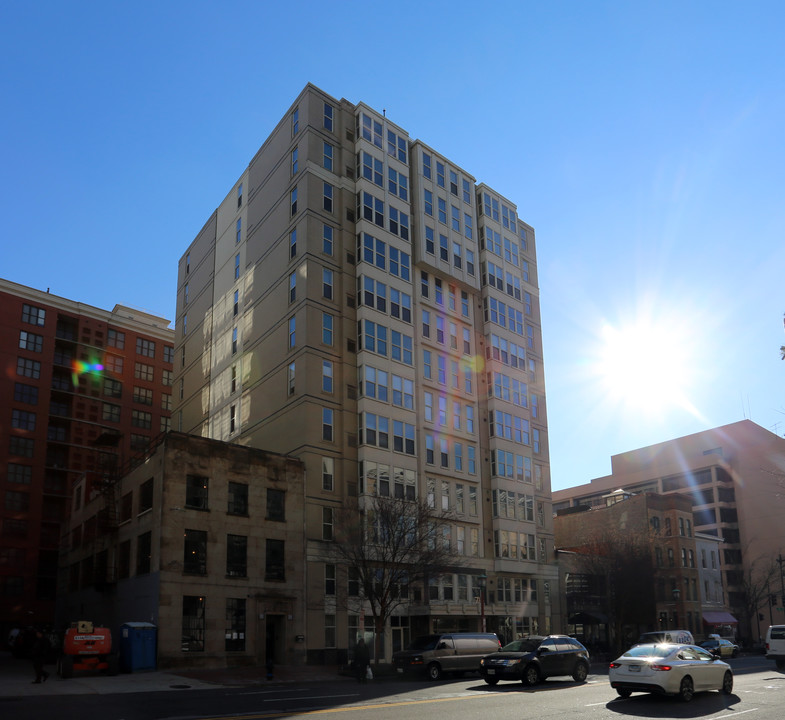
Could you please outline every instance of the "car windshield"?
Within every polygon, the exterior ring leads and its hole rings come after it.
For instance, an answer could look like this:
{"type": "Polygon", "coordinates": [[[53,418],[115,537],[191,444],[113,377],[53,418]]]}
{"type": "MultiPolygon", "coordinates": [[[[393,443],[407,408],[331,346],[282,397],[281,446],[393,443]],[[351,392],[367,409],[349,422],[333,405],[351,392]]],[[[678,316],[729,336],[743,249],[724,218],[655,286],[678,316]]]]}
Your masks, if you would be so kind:
{"type": "Polygon", "coordinates": [[[673,652],[674,646],[670,645],[640,645],[632,648],[624,653],[624,657],[644,657],[663,658],[669,655],[673,652]]]}
{"type": "Polygon", "coordinates": [[[436,644],[440,637],[439,635],[431,635],[429,636],[424,636],[417,638],[409,645],[408,650],[414,652],[421,652],[429,650],[433,650],[436,646],[436,644]]]}
{"type": "Polygon", "coordinates": [[[532,652],[536,650],[539,645],[539,640],[524,639],[520,639],[511,642],[501,648],[501,652],[532,652]]]}

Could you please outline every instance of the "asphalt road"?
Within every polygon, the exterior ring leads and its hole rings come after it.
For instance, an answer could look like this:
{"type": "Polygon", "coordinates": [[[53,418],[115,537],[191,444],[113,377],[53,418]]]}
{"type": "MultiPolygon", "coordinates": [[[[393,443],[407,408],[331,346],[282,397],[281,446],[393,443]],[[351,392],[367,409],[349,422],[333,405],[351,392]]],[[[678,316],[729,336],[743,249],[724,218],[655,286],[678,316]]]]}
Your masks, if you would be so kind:
{"type": "Polygon", "coordinates": [[[729,720],[744,716],[744,720],[782,720],[785,707],[785,675],[760,656],[732,659],[735,677],[734,693],[728,696],[715,692],[699,694],[689,704],[673,699],[636,694],[625,700],[617,698],[604,674],[591,674],[586,684],[578,685],[568,678],[550,679],[531,690],[518,683],[503,683],[491,688],[475,675],[433,684],[425,680],[392,679],[360,685],[351,679],[283,686],[192,688],[179,691],[53,696],[0,697],[1,720],[46,720],[50,717],[62,720],[264,720],[281,717],[302,718],[327,715],[339,720],[425,720],[511,720],[608,720],[622,716],[654,718],[729,720]]]}

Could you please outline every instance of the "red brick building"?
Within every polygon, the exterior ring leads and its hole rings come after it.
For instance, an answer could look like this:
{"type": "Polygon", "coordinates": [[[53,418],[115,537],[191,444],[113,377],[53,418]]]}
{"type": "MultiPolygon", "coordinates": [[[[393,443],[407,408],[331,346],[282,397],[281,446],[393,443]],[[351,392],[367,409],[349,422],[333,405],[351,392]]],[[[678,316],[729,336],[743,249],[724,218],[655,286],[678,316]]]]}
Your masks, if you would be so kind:
{"type": "MultiPolygon", "coordinates": [[[[62,536],[62,521],[69,515],[72,489],[80,479],[87,499],[112,480],[132,456],[170,426],[173,340],[168,320],[117,304],[110,312],[0,279],[0,520],[0,637],[7,637],[7,629],[15,624],[52,623],[57,589],[57,572],[62,536]]],[[[73,503],[85,502],[85,497],[73,497],[73,503]]]]}

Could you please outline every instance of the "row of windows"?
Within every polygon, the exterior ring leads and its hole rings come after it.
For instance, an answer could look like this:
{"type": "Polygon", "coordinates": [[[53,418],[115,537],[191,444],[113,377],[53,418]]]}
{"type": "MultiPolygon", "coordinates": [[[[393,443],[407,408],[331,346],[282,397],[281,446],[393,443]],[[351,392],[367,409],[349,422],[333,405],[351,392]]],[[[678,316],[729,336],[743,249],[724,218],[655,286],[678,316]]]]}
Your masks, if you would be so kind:
{"type": "MultiPolygon", "coordinates": [[[[505,272],[502,267],[498,266],[491,262],[483,262],[481,267],[482,273],[482,285],[485,286],[489,285],[496,288],[520,301],[522,296],[522,286],[520,277],[509,272],[505,272]]],[[[529,294],[529,309],[527,314],[531,314],[531,297],[529,294]]]]}
{"type": "MultiPolygon", "coordinates": [[[[431,278],[427,272],[421,270],[420,277],[420,288],[421,296],[425,298],[429,298],[433,296],[435,303],[441,307],[445,307],[445,295],[442,280],[437,277],[433,277],[433,294],[431,291],[431,278]]],[[[447,291],[447,309],[452,313],[457,313],[458,309],[458,298],[456,286],[449,285],[447,291]]],[[[460,298],[460,312],[463,317],[468,318],[470,314],[469,309],[469,297],[467,291],[461,291],[460,298]]]]}
{"type": "Polygon", "coordinates": [[[362,492],[367,494],[411,500],[415,500],[417,492],[417,473],[413,470],[370,461],[360,461],[359,473],[362,492]]]}
{"type": "Polygon", "coordinates": [[[501,362],[506,365],[524,371],[528,368],[529,372],[534,375],[536,368],[535,360],[530,358],[527,360],[525,347],[498,335],[491,333],[490,342],[486,348],[486,355],[487,359],[493,359],[501,362]]]}
{"type": "MultiPolygon", "coordinates": [[[[494,555],[498,558],[505,558],[536,561],[538,557],[537,548],[534,534],[504,530],[494,530],[494,555]]],[[[547,557],[546,552],[545,539],[541,537],[540,544],[539,562],[546,562],[547,557]]]]}
{"type": "MultiPolygon", "coordinates": [[[[492,397],[509,402],[524,408],[528,407],[528,385],[523,381],[500,372],[487,373],[488,389],[488,398],[492,397]]],[[[538,407],[537,396],[532,394],[532,413],[535,417],[537,412],[533,409],[538,407]]]]}
{"type": "Polygon", "coordinates": [[[488,251],[503,259],[517,268],[520,267],[525,280],[529,281],[529,262],[520,257],[520,252],[526,250],[526,244],[524,240],[514,240],[502,235],[492,228],[484,225],[480,227],[480,248],[488,251]]]}
{"type": "Polygon", "coordinates": [[[478,489],[476,485],[470,485],[466,486],[462,483],[452,483],[446,480],[438,481],[434,478],[429,477],[426,481],[426,501],[429,508],[436,509],[437,505],[437,486],[439,490],[438,506],[444,512],[454,512],[461,515],[466,515],[474,517],[478,517],[478,489]]]}
{"type": "Polygon", "coordinates": [[[490,413],[490,436],[514,441],[515,443],[529,445],[530,443],[530,424],[527,419],[499,410],[495,410],[490,413]]]}
{"type": "Polygon", "coordinates": [[[368,320],[358,321],[358,329],[359,349],[393,359],[408,365],[413,365],[413,337],[391,329],[385,326],[368,320]],[[389,349],[388,346],[388,333],[389,335],[389,349]]]}
{"type": "MultiPolygon", "coordinates": [[[[473,240],[474,230],[474,222],[471,213],[462,213],[460,208],[454,205],[450,204],[449,220],[448,224],[448,218],[447,203],[446,199],[437,196],[436,201],[436,216],[440,224],[448,226],[454,231],[459,234],[463,233],[464,237],[468,240],[473,240]]],[[[423,189],[423,208],[425,216],[434,217],[434,200],[433,193],[429,190],[423,189]]]]}
{"type": "Polygon", "coordinates": [[[384,370],[381,370],[367,364],[359,369],[359,383],[363,397],[373,398],[382,402],[390,402],[395,406],[410,410],[414,410],[414,381],[384,370]]]}
{"type": "MultiPolygon", "coordinates": [[[[423,176],[428,179],[433,179],[434,173],[434,165],[431,154],[423,151],[422,156],[423,176]]],[[[446,189],[446,184],[445,165],[441,161],[437,160],[435,164],[435,177],[437,186],[446,189]]],[[[472,184],[467,178],[460,178],[461,182],[461,195],[464,202],[471,206],[472,198],[471,188],[472,184]]],[[[449,169],[449,186],[450,192],[454,197],[459,197],[459,177],[457,172],[453,169],[449,169]]]]}
{"type": "MultiPolygon", "coordinates": [[[[357,305],[373,308],[383,313],[387,314],[387,285],[368,276],[360,275],[357,280],[358,289],[357,298],[357,305]]],[[[412,299],[410,294],[393,287],[389,287],[389,313],[391,317],[399,319],[411,324],[411,317],[412,299]]]]}
{"type": "MultiPolygon", "coordinates": [[[[692,537],[692,521],[683,517],[678,517],[678,532],[679,536],[692,537]]],[[[650,518],[650,523],[653,531],[657,534],[659,534],[661,528],[660,519],[657,515],[650,518]]],[[[668,536],[672,536],[672,522],[670,517],[666,517],[664,521],[664,535],[668,536]]]]}
{"type": "Polygon", "coordinates": [[[464,457],[464,443],[458,442],[453,439],[440,434],[424,433],[426,450],[425,460],[427,465],[437,465],[437,446],[438,448],[438,466],[443,469],[452,469],[457,472],[467,472],[473,475],[477,473],[476,460],[476,446],[469,444],[465,444],[466,453],[464,457]],[[449,462],[452,455],[452,464],[449,462]]]}
{"type": "MultiPolygon", "coordinates": [[[[444,316],[437,314],[435,326],[435,338],[436,342],[443,345],[447,345],[447,337],[445,333],[445,326],[449,333],[449,347],[454,350],[459,350],[458,333],[459,325],[454,322],[445,320],[444,316]]],[[[461,352],[465,355],[472,355],[471,340],[471,328],[462,326],[461,329],[461,352]]],[[[422,326],[422,336],[425,338],[431,338],[432,320],[432,312],[429,310],[421,310],[422,326]]]]}
{"type": "MultiPolygon", "coordinates": [[[[524,336],[524,324],[522,311],[491,296],[483,298],[484,313],[485,321],[495,324],[508,329],[517,335],[524,336]]],[[[529,325],[525,326],[527,342],[527,347],[533,348],[534,329],[529,325]]]]}
{"type": "Polygon", "coordinates": [[[410,281],[411,273],[411,258],[408,253],[401,251],[385,242],[366,233],[362,233],[357,235],[357,255],[361,262],[366,262],[384,270],[388,270],[390,274],[400,278],[406,281],[410,281]]]}
{"type": "Polygon", "coordinates": [[[359,419],[359,443],[386,449],[391,449],[396,452],[403,452],[409,455],[415,455],[415,425],[393,419],[373,413],[362,412],[359,419]],[[392,424],[392,446],[390,442],[390,428],[392,424]]]}
{"type": "Polygon", "coordinates": [[[367,192],[362,192],[357,194],[357,217],[367,220],[383,228],[385,227],[385,205],[387,209],[387,214],[389,219],[388,230],[392,233],[399,236],[407,242],[410,238],[410,226],[409,215],[367,192]]]}
{"type": "MultiPolygon", "coordinates": [[[[475,252],[468,248],[464,248],[459,242],[455,241],[450,242],[448,237],[440,232],[439,237],[439,259],[448,263],[450,262],[450,249],[452,249],[452,264],[456,269],[461,270],[464,268],[464,254],[465,256],[465,266],[467,274],[473,277],[475,274],[475,252]]],[[[433,227],[425,225],[425,253],[435,256],[436,251],[435,246],[435,236],[433,227]]]]}
{"type": "MultiPolygon", "coordinates": [[[[370,153],[364,151],[357,154],[357,177],[363,177],[383,189],[385,188],[384,162],[375,157],[370,153]]],[[[408,180],[407,176],[388,166],[386,188],[391,194],[408,203],[408,180]]]]}
{"type": "Polygon", "coordinates": [[[442,354],[435,353],[431,350],[423,349],[423,359],[422,370],[424,379],[435,380],[438,384],[460,390],[469,395],[473,394],[473,375],[472,364],[467,361],[459,361],[442,354]],[[437,363],[434,369],[434,355],[437,363]],[[461,384],[461,374],[464,378],[461,384]],[[449,368],[449,382],[448,379],[448,366],[449,368]]]}
{"type": "Polygon", "coordinates": [[[537,510],[537,521],[540,526],[544,526],[545,511],[544,502],[536,501],[533,496],[502,489],[494,489],[492,493],[492,507],[493,517],[511,519],[528,522],[535,522],[535,502],[537,510]]]}
{"type": "Polygon", "coordinates": [[[499,211],[499,200],[485,191],[482,195],[482,202],[478,203],[482,213],[497,222],[501,221],[504,228],[516,231],[517,227],[517,219],[516,212],[505,204],[501,202],[501,218],[499,211]]]}
{"type": "Polygon", "coordinates": [[[449,400],[443,394],[436,398],[437,404],[434,408],[434,394],[426,390],[423,395],[424,401],[424,418],[426,422],[434,423],[439,427],[444,428],[448,427],[448,417],[452,417],[452,428],[459,431],[465,428],[466,432],[473,435],[475,431],[474,405],[469,403],[463,405],[456,397],[449,400]],[[452,411],[448,412],[450,404],[452,411]]]}
{"type": "MultiPolygon", "coordinates": [[[[383,132],[382,123],[365,113],[360,113],[357,118],[357,126],[356,128],[357,136],[373,144],[380,149],[384,149],[383,140],[383,132]]],[[[408,163],[408,148],[406,138],[388,129],[386,150],[388,155],[405,164],[408,163]]]]}

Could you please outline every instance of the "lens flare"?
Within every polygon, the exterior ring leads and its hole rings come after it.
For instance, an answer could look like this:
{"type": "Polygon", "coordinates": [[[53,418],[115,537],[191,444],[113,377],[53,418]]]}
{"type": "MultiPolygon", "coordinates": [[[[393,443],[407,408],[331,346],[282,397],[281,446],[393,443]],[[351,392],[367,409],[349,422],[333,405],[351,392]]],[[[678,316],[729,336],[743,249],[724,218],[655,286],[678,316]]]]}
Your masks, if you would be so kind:
{"type": "Polygon", "coordinates": [[[94,359],[92,362],[88,362],[81,360],[75,360],[72,364],[72,381],[74,386],[78,385],[80,377],[86,374],[92,375],[99,378],[102,374],[105,368],[103,364],[94,359]]]}

